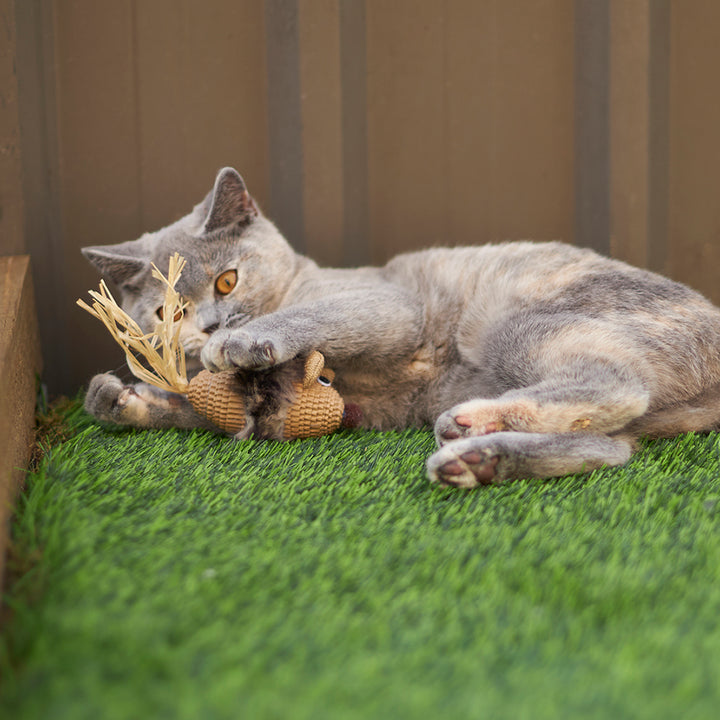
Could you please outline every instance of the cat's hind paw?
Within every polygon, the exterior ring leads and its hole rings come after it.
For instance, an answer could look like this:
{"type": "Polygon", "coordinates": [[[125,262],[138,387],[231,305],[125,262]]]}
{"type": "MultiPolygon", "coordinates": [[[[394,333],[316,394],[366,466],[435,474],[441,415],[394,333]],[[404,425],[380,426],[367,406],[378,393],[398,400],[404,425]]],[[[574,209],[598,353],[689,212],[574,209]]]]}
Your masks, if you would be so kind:
{"type": "Polygon", "coordinates": [[[493,485],[518,478],[547,478],[582,472],[586,473],[604,466],[616,466],[627,462],[632,452],[632,443],[630,438],[619,436],[612,437],[591,432],[533,433],[504,431],[449,442],[432,455],[427,462],[428,476],[431,482],[453,487],[472,488],[481,485],[493,485]]]}
{"type": "Polygon", "coordinates": [[[439,416],[435,424],[434,430],[437,443],[441,446],[449,442],[468,437],[486,435],[507,429],[501,415],[494,405],[480,401],[476,401],[457,406],[439,416]],[[482,404],[481,412],[474,412],[476,404],[482,404]]]}
{"type": "Polygon", "coordinates": [[[429,458],[427,465],[428,476],[431,482],[446,486],[470,489],[482,485],[490,485],[500,481],[498,474],[498,464],[502,458],[498,448],[489,443],[486,447],[480,446],[478,442],[472,437],[470,440],[460,440],[447,444],[429,458]]]}

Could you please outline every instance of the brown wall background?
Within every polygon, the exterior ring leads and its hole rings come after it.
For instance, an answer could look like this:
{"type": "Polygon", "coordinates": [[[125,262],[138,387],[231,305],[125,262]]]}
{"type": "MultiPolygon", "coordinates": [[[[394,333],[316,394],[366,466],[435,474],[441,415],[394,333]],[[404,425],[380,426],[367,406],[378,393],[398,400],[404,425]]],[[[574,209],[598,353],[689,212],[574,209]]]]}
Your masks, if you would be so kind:
{"type": "Polygon", "coordinates": [[[0,130],[4,161],[0,175],[0,255],[26,251],[32,255],[47,382],[52,392],[73,392],[96,372],[121,367],[123,357],[95,322],[73,306],[99,279],[78,253],[83,245],[119,242],[166,224],[188,211],[211,188],[216,170],[225,165],[238,167],[258,201],[297,248],[325,264],[379,263],[398,252],[436,244],[465,244],[517,238],[563,239],[670,274],[720,301],[720,43],[720,5],[714,0],[221,0],[0,0],[3,26],[9,29],[0,62],[4,110],[0,130]]]}

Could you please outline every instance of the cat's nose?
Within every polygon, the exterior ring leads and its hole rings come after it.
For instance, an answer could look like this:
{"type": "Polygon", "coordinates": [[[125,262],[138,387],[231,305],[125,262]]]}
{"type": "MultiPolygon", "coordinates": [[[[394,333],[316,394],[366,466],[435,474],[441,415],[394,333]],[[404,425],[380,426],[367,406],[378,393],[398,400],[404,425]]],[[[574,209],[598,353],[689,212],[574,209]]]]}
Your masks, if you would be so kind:
{"type": "Polygon", "coordinates": [[[207,334],[211,334],[216,331],[219,327],[219,323],[216,322],[208,325],[203,328],[202,327],[202,332],[206,333],[207,334]]]}

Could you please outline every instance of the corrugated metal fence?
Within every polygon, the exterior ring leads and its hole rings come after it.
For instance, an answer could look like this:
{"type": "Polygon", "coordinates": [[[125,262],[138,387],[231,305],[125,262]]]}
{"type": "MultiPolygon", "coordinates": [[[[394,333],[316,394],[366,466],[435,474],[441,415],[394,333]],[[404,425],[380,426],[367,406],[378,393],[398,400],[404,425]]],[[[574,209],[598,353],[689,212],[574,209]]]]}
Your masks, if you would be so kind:
{"type": "Polygon", "coordinates": [[[4,24],[15,32],[0,70],[9,81],[3,99],[14,114],[0,128],[9,163],[3,170],[2,253],[29,252],[33,258],[47,381],[53,391],[73,392],[95,372],[119,366],[123,359],[98,326],[73,305],[98,280],[80,256],[80,246],[125,241],[178,218],[205,195],[219,166],[237,166],[260,203],[296,247],[322,263],[348,265],[383,261],[396,252],[437,244],[465,244],[516,238],[563,239],[668,273],[720,300],[720,42],[720,3],[711,0],[177,0],[0,0],[4,24]],[[22,222],[22,233],[5,231],[22,222]]]}

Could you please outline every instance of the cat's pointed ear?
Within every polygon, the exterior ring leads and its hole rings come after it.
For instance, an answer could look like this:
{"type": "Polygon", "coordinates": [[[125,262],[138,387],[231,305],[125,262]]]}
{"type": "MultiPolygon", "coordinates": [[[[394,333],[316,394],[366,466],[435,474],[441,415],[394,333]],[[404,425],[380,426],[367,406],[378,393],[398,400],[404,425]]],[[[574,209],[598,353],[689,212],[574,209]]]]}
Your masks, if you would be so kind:
{"type": "Polygon", "coordinates": [[[245,184],[239,173],[232,168],[227,167],[219,171],[216,179],[214,189],[203,204],[207,206],[207,215],[203,224],[203,233],[210,233],[219,229],[244,224],[258,214],[257,207],[248,192],[245,184]]]}
{"type": "Polygon", "coordinates": [[[144,255],[140,255],[134,240],[114,245],[87,247],[80,249],[83,254],[100,272],[104,276],[108,277],[119,286],[128,285],[130,281],[149,267],[149,260],[144,255]]]}

